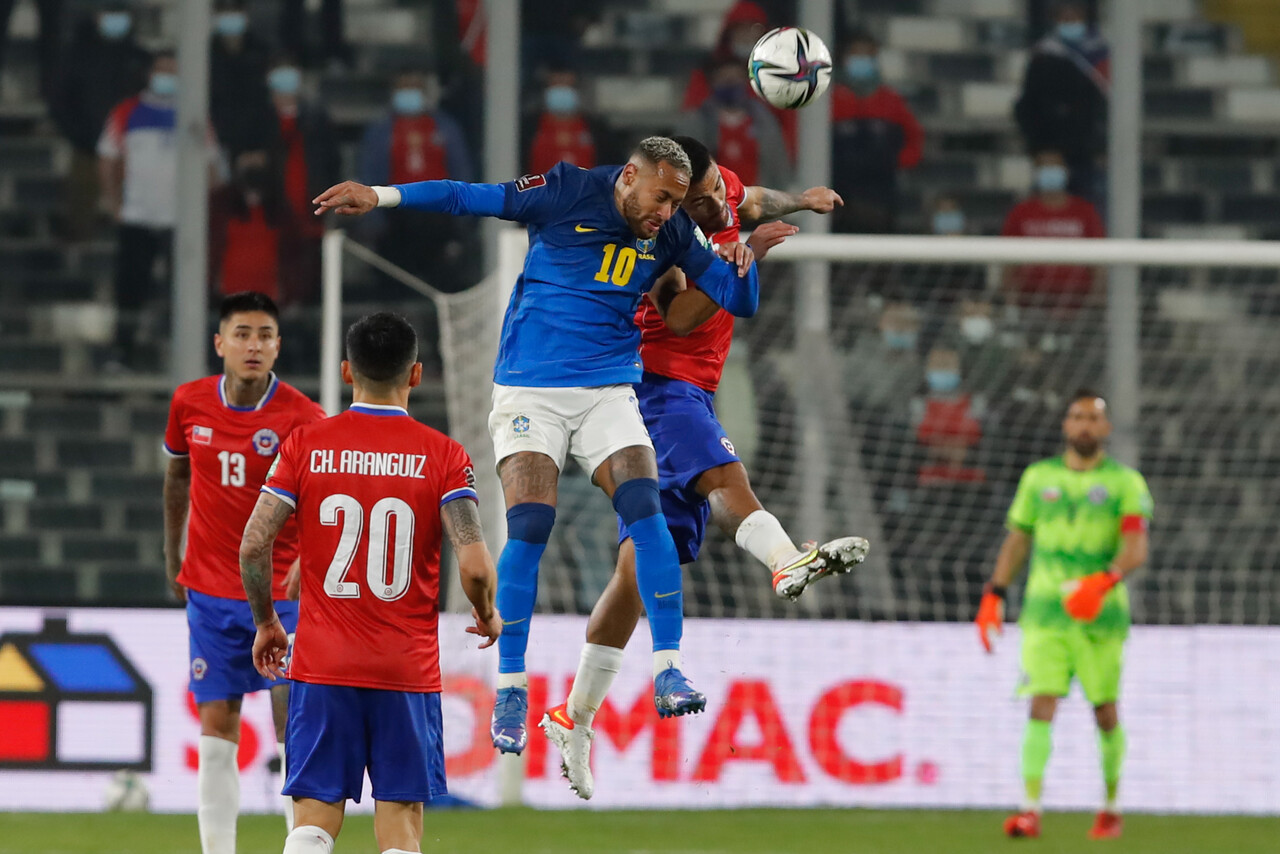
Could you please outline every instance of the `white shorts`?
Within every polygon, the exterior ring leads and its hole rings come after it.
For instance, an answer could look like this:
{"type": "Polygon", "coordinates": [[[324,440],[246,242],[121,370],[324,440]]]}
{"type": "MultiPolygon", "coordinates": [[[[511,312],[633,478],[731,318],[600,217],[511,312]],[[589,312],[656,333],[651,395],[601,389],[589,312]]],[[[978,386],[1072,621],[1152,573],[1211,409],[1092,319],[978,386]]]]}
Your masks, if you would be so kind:
{"type": "Polygon", "coordinates": [[[571,454],[590,476],[615,452],[633,446],[653,447],[632,386],[623,384],[591,388],[551,388],[517,387],[494,384],[493,404],[488,423],[497,463],[518,452],[528,451],[546,454],[562,471],[567,454],[571,454]]]}

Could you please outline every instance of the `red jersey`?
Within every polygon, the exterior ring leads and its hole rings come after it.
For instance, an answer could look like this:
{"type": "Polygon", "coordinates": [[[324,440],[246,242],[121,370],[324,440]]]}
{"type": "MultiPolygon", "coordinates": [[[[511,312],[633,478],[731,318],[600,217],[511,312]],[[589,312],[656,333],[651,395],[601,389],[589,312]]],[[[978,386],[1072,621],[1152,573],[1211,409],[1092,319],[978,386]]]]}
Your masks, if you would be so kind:
{"type": "MultiPolygon", "coordinates": [[[[247,599],[240,579],[239,550],[243,532],[282,440],[300,426],[325,418],[320,407],[300,392],[273,376],[262,399],[254,407],[234,407],[226,401],[223,375],[215,375],[178,386],[172,398],[164,443],[165,452],[174,457],[189,457],[191,462],[190,507],[186,549],[178,582],[186,587],[211,596],[242,600],[247,599]]],[[[274,577],[273,598],[285,600],[283,578],[297,556],[297,527],[290,521],[278,537],[273,554],[274,577]]]]}
{"type": "Polygon", "coordinates": [[[438,130],[435,120],[428,114],[411,116],[398,116],[393,121],[390,154],[390,178],[392,183],[400,184],[449,178],[447,157],[444,135],[438,130]]]}
{"type": "Polygon", "coordinates": [[[289,678],[315,683],[416,692],[441,691],[437,632],[442,531],[440,508],[453,499],[476,500],[471,459],[460,443],[413,419],[400,407],[355,404],[345,413],[299,430],[286,440],[263,490],[293,504],[301,538],[301,594],[298,625],[289,668],[289,678]]]}
{"type": "MultiPolygon", "coordinates": [[[[1049,238],[1100,238],[1105,236],[1105,230],[1097,211],[1091,203],[1082,198],[1071,196],[1062,208],[1051,208],[1038,197],[1033,197],[1015,206],[1007,216],[1002,231],[1002,236],[1049,238]]],[[[1024,302],[1048,302],[1063,308],[1078,308],[1093,288],[1094,268],[1085,266],[1026,265],[1014,268],[1012,274],[1016,289],[1024,298],[1024,302]]]]}
{"type": "Polygon", "coordinates": [[[565,161],[585,169],[595,168],[596,156],[594,141],[588,124],[580,114],[562,117],[548,111],[541,115],[530,149],[527,174],[542,174],[548,171],[558,162],[565,161]]]}
{"type": "MultiPolygon", "coordinates": [[[[634,320],[641,331],[640,353],[645,371],[691,383],[711,392],[717,389],[732,341],[734,316],[722,309],[684,338],[676,335],[664,323],[657,309],[646,297],[641,301],[634,320]]],[[[730,216],[730,224],[712,236],[712,243],[719,244],[734,242],[739,239],[740,223],[738,209],[745,199],[746,189],[738,175],[724,166],[718,166],[726,187],[726,203],[730,216]]],[[[691,280],[688,287],[696,287],[691,280]]]]}
{"type": "Polygon", "coordinates": [[[924,135],[921,127],[904,99],[892,89],[883,85],[866,95],[859,95],[846,85],[835,85],[831,97],[831,117],[833,123],[854,120],[877,120],[900,126],[902,134],[902,145],[898,152],[897,163],[899,168],[906,169],[916,167],[922,159],[924,135]]]}

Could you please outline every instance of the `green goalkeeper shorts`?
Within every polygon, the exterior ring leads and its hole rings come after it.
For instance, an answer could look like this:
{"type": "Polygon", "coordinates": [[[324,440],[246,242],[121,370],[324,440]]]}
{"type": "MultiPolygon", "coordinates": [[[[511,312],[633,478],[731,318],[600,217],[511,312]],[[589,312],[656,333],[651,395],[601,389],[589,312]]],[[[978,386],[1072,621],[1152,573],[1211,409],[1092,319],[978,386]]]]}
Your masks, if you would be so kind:
{"type": "Polygon", "coordinates": [[[1022,696],[1067,696],[1073,678],[1078,680],[1088,701],[1094,706],[1117,701],[1123,662],[1124,635],[1090,635],[1082,625],[1067,628],[1055,629],[1029,627],[1022,630],[1021,649],[1022,680],[1019,691],[1022,696]]]}

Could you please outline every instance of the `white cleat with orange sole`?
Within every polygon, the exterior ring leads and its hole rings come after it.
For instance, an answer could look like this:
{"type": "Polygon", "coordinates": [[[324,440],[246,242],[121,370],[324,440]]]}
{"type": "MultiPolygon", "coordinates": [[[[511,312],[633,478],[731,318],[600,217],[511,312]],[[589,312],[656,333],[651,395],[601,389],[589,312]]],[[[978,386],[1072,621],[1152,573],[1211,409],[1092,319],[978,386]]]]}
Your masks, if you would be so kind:
{"type": "Polygon", "coordinates": [[[778,597],[795,600],[808,586],[826,576],[850,572],[865,560],[869,550],[869,542],[862,537],[840,537],[818,546],[811,542],[804,545],[804,551],[787,564],[773,572],[773,587],[778,597]]]}

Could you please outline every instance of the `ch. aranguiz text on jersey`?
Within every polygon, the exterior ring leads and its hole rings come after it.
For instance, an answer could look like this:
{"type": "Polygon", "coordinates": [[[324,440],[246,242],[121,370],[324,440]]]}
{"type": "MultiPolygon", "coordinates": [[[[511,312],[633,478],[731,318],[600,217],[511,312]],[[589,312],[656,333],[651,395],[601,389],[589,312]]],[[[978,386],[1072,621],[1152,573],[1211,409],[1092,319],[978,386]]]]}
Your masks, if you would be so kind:
{"type": "Polygon", "coordinates": [[[639,334],[633,320],[638,301],[668,267],[678,266],[720,305],[737,316],[752,316],[758,304],[758,277],[754,266],[741,278],[732,265],[719,259],[686,213],[679,209],[653,239],[637,239],[617,207],[613,191],[622,168],[615,166],[585,170],[562,162],[546,173],[502,184],[473,184],[433,181],[397,186],[404,207],[461,214],[493,216],[528,224],[530,244],[522,275],[517,280],[505,315],[494,380],[501,385],[533,387],[595,387],[640,381],[642,370],[638,356],[639,334]]]}

